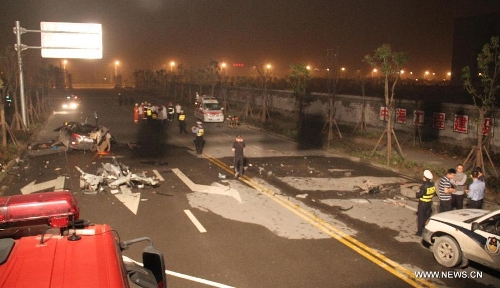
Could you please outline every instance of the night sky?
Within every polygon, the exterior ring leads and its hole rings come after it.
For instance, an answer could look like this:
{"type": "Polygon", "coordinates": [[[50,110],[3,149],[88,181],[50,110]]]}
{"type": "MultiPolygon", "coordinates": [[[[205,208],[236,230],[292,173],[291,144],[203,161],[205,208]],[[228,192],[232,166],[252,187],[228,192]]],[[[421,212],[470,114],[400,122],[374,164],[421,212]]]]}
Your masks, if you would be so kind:
{"type": "MultiPolygon", "coordinates": [[[[376,48],[385,43],[391,44],[394,51],[406,52],[411,58],[405,69],[421,75],[426,69],[442,76],[450,70],[454,19],[460,17],[500,12],[500,0],[268,0],[25,0],[2,0],[0,4],[0,48],[15,44],[15,34],[11,31],[17,19],[25,29],[38,30],[40,21],[61,22],[100,23],[103,27],[103,58],[99,60],[68,59],[67,70],[74,75],[74,83],[82,82],[92,78],[112,77],[116,60],[120,61],[119,72],[127,80],[135,69],[170,69],[169,62],[174,61],[186,69],[206,66],[211,59],[228,63],[227,75],[253,75],[251,67],[271,62],[276,76],[285,76],[290,64],[306,63],[323,71],[327,66],[327,49],[338,50],[339,66],[346,67],[348,75],[359,69],[366,74],[370,69],[368,65],[362,62],[364,55],[373,53],[376,48]],[[245,63],[245,68],[231,67],[232,63],[245,63]]],[[[23,44],[40,46],[40,33],[27,33],[22,36],[23,44]]],[[[40,56],[40,50],[31,49],[24,52],[40,56]]],[[[60,59],[48,59],[52,63],[58,64],[60,59]]]]}

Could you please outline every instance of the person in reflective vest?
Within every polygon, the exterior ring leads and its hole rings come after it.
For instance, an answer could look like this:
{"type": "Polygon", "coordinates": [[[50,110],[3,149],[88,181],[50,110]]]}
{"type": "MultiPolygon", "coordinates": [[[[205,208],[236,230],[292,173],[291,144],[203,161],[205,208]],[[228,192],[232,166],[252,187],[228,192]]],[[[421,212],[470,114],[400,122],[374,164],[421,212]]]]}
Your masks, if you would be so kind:
{"type": "Polygon", "coordinates": [[[137,123],[138,123],[139,119],[139,106],[137,102],[134,107],[134,122],[137,123]]]}
{"type": "Polygon", "coordinates": [[[193,134],[194,133],[196,136],[194,142],[196,149],[197,154],[202,154],[202,152],[204,144],[203,136],[204,134],[204,128],[202,127],[202,123],[201,121],[197,121],[195,127],[194,125],[191,129],[193,134]]]}
{"type": "Polygon", "coordinates": [[[422,236],[422,231],[424,227],[426,222],[430,217],[432,213],[432,199],[436,192],[435,184],[432,182],[433,176],[430,170],[425,170],[423,174],[423,183],[420,188],[416,194],[416,198],[419,199],[417,212],[418,222],[417,231],[416,236],[422,236]]]}
{"type": "Polygon", "coordinates": [[[173,121],[175,112],[174,108],[171,101],[170,103],[169,101],[167,109],[168,116],[167,117],[168,121],[173,121]]]}
{"type": "Polygon", "coordinates": [[[183,110],[180,110],[178,117],[179,130],[180,134],[187,134],[186,125],[186,116],[183,110]]]}

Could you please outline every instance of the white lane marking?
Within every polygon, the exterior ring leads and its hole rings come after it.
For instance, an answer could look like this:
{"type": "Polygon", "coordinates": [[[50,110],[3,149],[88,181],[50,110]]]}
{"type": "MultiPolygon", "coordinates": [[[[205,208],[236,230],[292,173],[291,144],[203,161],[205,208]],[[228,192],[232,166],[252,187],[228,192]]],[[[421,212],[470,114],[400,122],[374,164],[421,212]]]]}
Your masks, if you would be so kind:
{"type": "MultiPolygon", "coordinates": [[[[212,287],[227,288],[234,288],[234,286],[230,286],[212,281],[180,273],[168,270],[165,270],[165,274],[173,276],[180,278],[186,279],[195,282],[201,283],[212,286],[212,287]]],[[[132,262],[138,265],[143,266],[143,264],[128,257],[122,255],[123,260],[127,262],[132,262]]]]}
{"type": "Polygon", "coordinates": [[[177,168],[172,168],[172,172],[178,176],[192,191],[197,192],[201,192],[205,193],[221,195],[230,196],[234,198],[241,203],[242,201],[238,191],[230,187],[221,184],[216,182],[212,185],[207,185],[197,184],[192,181],[183,173],[177,168]]]}
{"type": "Polygon", "coordinates": [[[188,217],[190,219],[200,232],[201,233],[203,233],[207,232],[207,231],[197,219],[192,213],[190,210],[184,210],[185,213],[188,217]]]}
{"type": "Polygon", "coordinates": [[[160,181],[164,181],[164,179],[161,175],[157,170],[153,170],[154,173],[160,181]]]}

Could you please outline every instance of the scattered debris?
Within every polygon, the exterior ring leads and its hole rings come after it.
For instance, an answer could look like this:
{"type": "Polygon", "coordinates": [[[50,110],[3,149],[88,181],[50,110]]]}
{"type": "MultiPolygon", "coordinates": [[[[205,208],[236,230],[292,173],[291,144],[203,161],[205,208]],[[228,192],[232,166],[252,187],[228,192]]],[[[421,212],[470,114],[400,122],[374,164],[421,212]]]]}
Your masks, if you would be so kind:
{"type": "Polygon", "coordinates": [[[351,205],[351,206],[347,208],[339,207],[339,210],[343,211],[347,211],[353,208],[353,205],[351,205]]]}
{"type": "Polygon", "coordinates": [[[143,188],[145,184],[154,187],[158,186],[159,182],[155,177],[146,177],[144,171],[142,175],[133,174],[129,169],[129,167],[117,161],[116,158],[113,158],[113,163],[101,163],[102,167],[98,169],[96,174],[91,174],[85,172],[77,166],[74,167],[81,173],[80,180],[80,188],[90,191],[96,191],[103,186],[107,186],[114,190],[117,190],[119,186],[126,184],[129,187],[143,188]]]}
{"type": "Polygon", "coordinates": [[[300,194],[296,195],[297,198],[301,198],[304,199],[309,195],[306,193],[304,194],[300,194]]]}
{"type": "Polygon", "coordinates": [[[225,179],[226,177],[226,175],[219,173],[218,172],[218,177],[221,179],[225,179]]]}

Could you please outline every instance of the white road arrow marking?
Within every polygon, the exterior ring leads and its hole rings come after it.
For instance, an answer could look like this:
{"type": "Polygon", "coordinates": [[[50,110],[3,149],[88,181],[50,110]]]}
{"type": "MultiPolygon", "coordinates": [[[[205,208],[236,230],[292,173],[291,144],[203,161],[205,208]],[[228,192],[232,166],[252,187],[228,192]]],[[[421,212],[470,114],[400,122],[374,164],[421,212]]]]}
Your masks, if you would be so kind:
{"type": "Polygon", "coordinates": [[[140,193],[132,193],[131,189],[126,186],[127,185],[123,185],[119,187],[121,192],[121,193],[114,194],[116,198],[120,201],[130,210],[136,215],[137,215],[137,213],[140,201],[141,195],[140,193]]]}
{"type": "Polygon", "coordinates": [[[50,188],[54,188],[54,191],[64,190],[65,178],[64,176],[60,176],[56,178],[56,179],[39,183],[35,184],[35,181],[33,181],[27,185],[22,188],[21,189],[21,193],[24,194],[29,194],[40,191],[45,190],[50,188]]]}
{"type": "Polygon", "coordinates": [[[197,184],[193,182],[184,174],[177,168],[173,168],[172,171],[175,174],[194,192],[201,192],[220,195],[230,196],[234,198],[239,202],[242,202],[239,192],[236,190],[218,183],[213,183],[212,186],[206,185],[197,184]]]}

